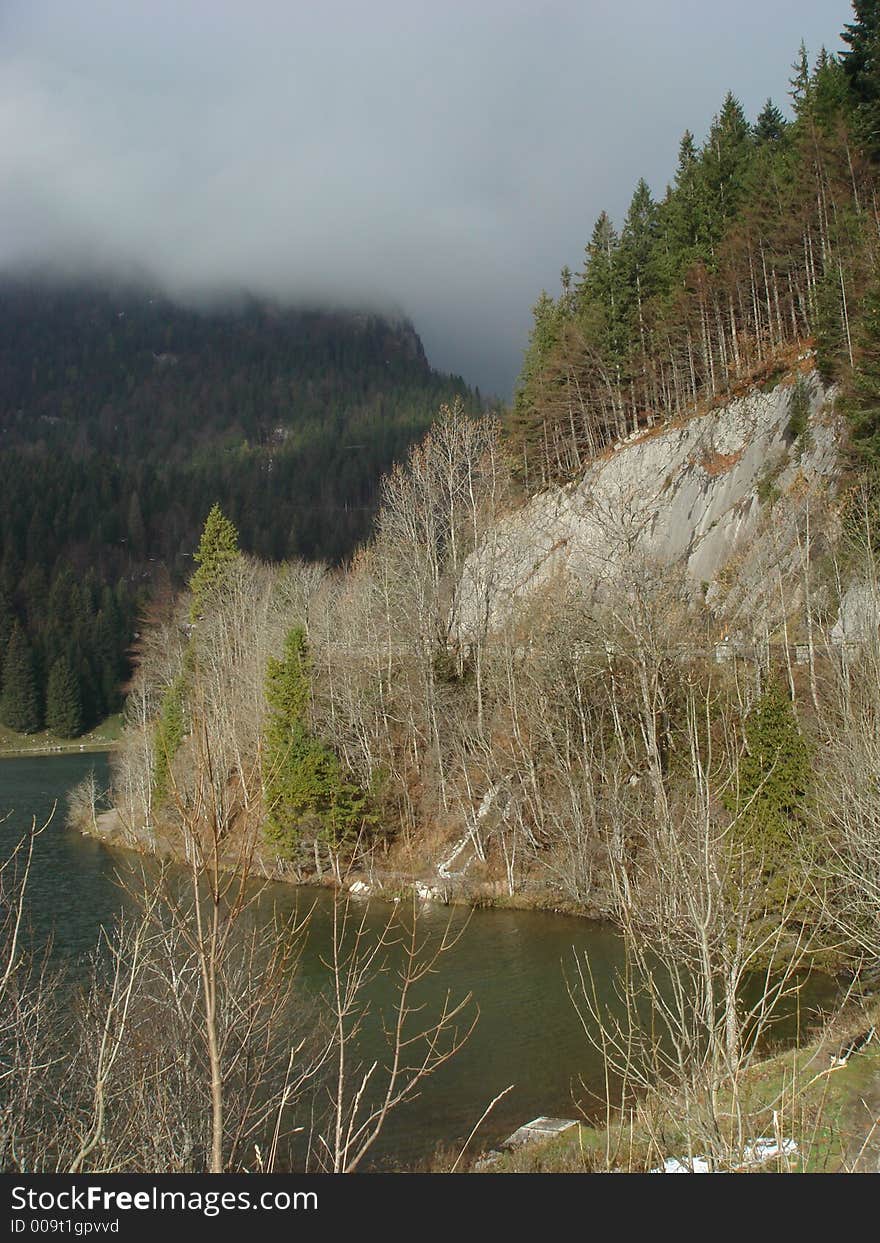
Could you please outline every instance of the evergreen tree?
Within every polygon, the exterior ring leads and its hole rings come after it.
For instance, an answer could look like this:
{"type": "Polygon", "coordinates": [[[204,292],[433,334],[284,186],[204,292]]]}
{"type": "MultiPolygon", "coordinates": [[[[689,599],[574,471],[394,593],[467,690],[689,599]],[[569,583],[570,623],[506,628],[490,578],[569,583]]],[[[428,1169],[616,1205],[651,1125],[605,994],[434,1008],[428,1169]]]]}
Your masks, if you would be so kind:
{"type": "Polygon", "coordinates": [[[339,761],[333,750],[314,735],[308,723],[309,687],[309,659],[304,628],[296,627],[287,634],[282,659],[269,659],[265,688],[268,710],[263,757],[263,784],[267,811],[266,836],[282,857],[293,858],[305,831],[335,851],[356,835],[367,818],[367,796],[344,777],[339,761]]]}
{"type": "Polygon", "coordinates": [[[809,750],[798,725],[789,694],[775,681],[770,681],[744,723],[746,749],[739,762],[736,793],[727,801],[728,807],[736,816],[736,838],[759,863],[766,886],[780,896],[783,892],[806,815],[810,774],[809,750]]]}
{"type": "Polygon", "coordinates": [[[852,430],[853,449],[860,458],[875,465],[880,461],[880,273],[869,284],[861,303],[855,344],[856,365],[850,381],[851,396],[847,403],[847,412],[852,430]]]}
{"type": "Polygon", "coordinates": [[[798,52],[798,56],[792,67],[793,75],[789,80],[791,89],[789,93],[792,100],[795,112],[798,118],[808,117],[811,111],[813,90],[807,50],[805,43],[801,41],[798,52]]]}
{"type": "Polygon", "coordinates": [[[757,119],[753,129],[755,140],[760,144],[778,142],[786,132],[787,124],[781,111],[773,103],[769,97],[757,119]]]}
{"type": "Polygon", "coordinates": [[[546,370],[551,359],[562,339],[566,307],[560,305],[543,290],[533,309],[533,322],[515,395],[510,423],[511,438],[517,445],[527,482],[531,472],[539,480],[540,472],[530,468],[530,463],[538,463],[541,458],[542,418],[536,411],[543,401],[546,370]]]}
{"type": "Polygon", "coordinates": [[[838,273],[833,267],[817,281],[815,297],[814,328],[816,343],[816,361],[819,372],[827,382],[837,378],[846,350],[846,339],[840,279],[838,273]]]}
{"type": "Polygon", "coordinates": [[[174,759],[186,735],[185,686],[184,674],[179,674],[163,693],[158,719],[154,730],[153,747],[154,758],[153,773],[153,800],[156,807],[161,808],[171,788],[171,770],[174,759]]]}
{"type": "Polygon", "coordinates": [[[197,622],[221,590],[226,579],[230,565],[240,556],[236,526],[222,514],[219,504],[215,503],[208,514],[200,541],[198,550],[193,556],[199,567],[190,580],[190,589],[192,594],[191,619],[197,622]]]}
{"type": "Polygon", "coordinates": [[[713,121],[707,141],[701,154],[701,170],[708,206],[709,235],[713,244],[722,236],[725,222],[734,215],[741,199],[744,175],[751,153],[751,129],[740,103],[732,93],[728,91],[720,113],[713,121]]]}
{"type": "MultiPolygon", "coordinates": [[[[813,94],[812,113],[817,124],[837,141],[840,137],[837,127],[839,120],[851,113],[851,100],[847,76],[840,60],[830,54],[823,48],[818,57],[813,76],[813,94]]],[[[857,128],[861,131],[861,120],[857,128]]]]}
{"type": "Polygon", "coordinates": [[[2,657],[5,655],[15,621],[15,614],[10,597],[4,586],[0,582],[0,693],[2,693],[3,678],[2,657]]]}
{"type": "Polygon", "coordinates": [[[32,652],[22,627],[16,622],[13,627],[7,647],[3,668],[3,688],[0,700],[0,719],[7,727],[21,733],[34,733],[41,727],[41,713],[32,652]]]}
{"type": "Polygon", "coordinates": [[[132,554],[139,557],[143,555],[145,546],[145,531],[140,499],[136,490],[131,496],[128,509],[127,520],[127,536],[132,554]]]}
{"type": "Polygon", "coordinates": [[[46,726],[59,737],[68,738],[77,737],[82,731],[82,709],[79,684],[67,658],[62,657],[53,664],[48,678],[46,698],[46,726]]]}
{"type": "Polygon", "coordinates": [[[880,0],[853,0],[855,21],[845,25],[841,37],[850,49],[842,53],[841,62],[856,110],[860,133],[867,151],[875,159],[880,158],[880,0]]]}
{"type": "Polygon", "coordinates": [[[653,262],[658,239],[658,209],[647,183],[643,178],[638,182],[628,210],[621,235],[619,250],[619,264],[623,296],[633,335],[642,336],[643,308],[655,291],[656,277],[653,262]]]}
{"type": "Polygon", "coordinates": [[[706,255],[709,232],[709,220],[705,188],[701,174],[698,151],[693,135],[688,129],[681,139],[674,185],[668,192],[660,213],[660,225],[664,240],[661,264],[665,288],[672,288],[697,259],[706,255]]]}
{"type": "Polygon", "coordinates": [[[625,307],[620,257],[620,239],[608,214],[603,211],[597,219],[590,241],[586,248],[585,263],[577,297],[579,319],[588,326],[590,336],[599,348],[602,358],[618,381],[621,377],[628,337],[625,319],[625,307]]]}

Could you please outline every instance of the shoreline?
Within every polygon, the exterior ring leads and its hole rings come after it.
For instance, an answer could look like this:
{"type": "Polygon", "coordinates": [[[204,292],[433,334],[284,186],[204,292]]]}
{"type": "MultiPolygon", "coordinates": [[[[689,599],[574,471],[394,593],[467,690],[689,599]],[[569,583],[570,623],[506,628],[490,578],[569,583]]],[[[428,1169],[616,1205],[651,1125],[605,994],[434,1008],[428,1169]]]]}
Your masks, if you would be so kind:
{"type": "Polygon", "coordinates": [[[40,757],[49,757],[68,754],[96,754],[113,752],[116,744],[112,742],[92,742],[78,745],[44,745],[27,748],[0,748],[0,759],[8,759],[25,758],[29,756],[40,757]]]}
{"type": "MultiPolygon", "coordinates": [[[[284,862],[271,860],[257,847],[254,852],[251,874],[255,879],[298,887],[333,889],[357,899],[395,903],[404,896],[415,895],[420,901],[452,907],[466,907],[470,909],[517,910],[577,919],[609,927],[614,925],[600,911],[574,905],[547,889],[510,895],[497,892],[495,882],[477,882],[470,885],[453,885],[437,877],[427,879],[423,870],[395,871],[384,877],[359,870],[344,874],[340,883],[329,869],[323,875],[295,873],[286,870],[284,862]]],[[[125,826],[116,808],[112,807],[97,814],[94,822],[74,823],[68,820],[68,825],[83,835],[112,848],[123,849],[144,857],[150,857],[184,865],[186,861],[170,841],[146,834],[143,828],[134,830],[125,826]]],[[[230,856],[220,861],[224,870],[235,871],[239,856],[230,856]]]]}

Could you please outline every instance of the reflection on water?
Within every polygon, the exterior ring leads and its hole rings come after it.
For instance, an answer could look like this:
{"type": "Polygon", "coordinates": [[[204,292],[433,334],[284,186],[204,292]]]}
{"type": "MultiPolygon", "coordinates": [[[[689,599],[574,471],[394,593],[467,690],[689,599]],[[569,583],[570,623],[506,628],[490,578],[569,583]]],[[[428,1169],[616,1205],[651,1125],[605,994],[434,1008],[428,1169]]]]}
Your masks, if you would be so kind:
{"type": "MultiPolygon", "coordinates": [[[[464,910],[428,906],[422,916],[425,934],[440,936],[449,919],[464,931],[456,945],[442,960],[442,973],[428,979],[422,994],[436,1009],[449,989],[455,999],[471,992],[479,1009],[479,1021],[467,1045],[425,1085],[421,1097],[390,1116],[373,1156],[377,1164],[408,1167],[431,1155],[440,1144],[449,1149],[464,1140],[490,1101],[511,1084],[515,1085],[480,1131],[488,1146],[536,1115],[572,1116],[586,1089],[600,1099],[605,1084],[601,1062],[586,1042],[565,987],[575,953],[587,953],[600,998],[612,995],[614,969],[622,963],[620,943],[609,930],[578,919],[532,912],[464,910]]],[[[0,827],[0,851],[14,842],[33,814],[42,822],[58,799],[58,811],[37,844],[29,898],[29,917],[37,938],[53,937],[53,953],[71,961],[95,948],[100,927],[111,923],[124,901],[114,875],[139,865],[134,857],[81,837],[64,826],[64,793],[94,767],[99,786],[107,784],[107,759],[100,754],[0,760],[0,814],[13,813],[0,827]]],[[[326,977],[320,960],[329,942],[332,904],[329,893],[273,884],[259,900],[282,911],[315,905],[301,966],[304,980],[317,988],[326,977]]],[[[385,974],[374,983],[371,996],[377,1016],[391,1004],[393,977],[385,974]]],[[[382,1052],[375,1023],[365,1034],[360,1052],[368,1061],[382,1052]]],[[[388,917],[389,906],[375,902],[368,910],[368,922],[378,932],[388,917]]]]}

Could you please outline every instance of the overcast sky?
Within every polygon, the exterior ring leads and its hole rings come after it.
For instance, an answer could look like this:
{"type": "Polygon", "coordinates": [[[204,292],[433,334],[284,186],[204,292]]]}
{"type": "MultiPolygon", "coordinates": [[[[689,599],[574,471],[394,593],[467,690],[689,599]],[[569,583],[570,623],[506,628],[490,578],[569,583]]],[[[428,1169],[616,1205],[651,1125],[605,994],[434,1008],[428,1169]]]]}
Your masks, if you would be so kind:
{"type": "Polygon", "coordinates": [[[848,0],[503,0],[49,0],[0,0],[0,264],[37,260],[87,267],[142,266],[174,292],[241,286],[298,300],[394,307],[413,317],[433,364],[506,396],[518,371],[536,297],[544,286],[555,293],[562,264],[578,267],[595,218],[604,207],[620,221],[639,175],[660,195],[673,174],[680,135],[687,126],[702,138],[727,89],[733,89],[753,118],[768,95],[785,105],[790,66],[802,37],[813,55],[824,42],[833,51],[850,13],[848,0]]]}

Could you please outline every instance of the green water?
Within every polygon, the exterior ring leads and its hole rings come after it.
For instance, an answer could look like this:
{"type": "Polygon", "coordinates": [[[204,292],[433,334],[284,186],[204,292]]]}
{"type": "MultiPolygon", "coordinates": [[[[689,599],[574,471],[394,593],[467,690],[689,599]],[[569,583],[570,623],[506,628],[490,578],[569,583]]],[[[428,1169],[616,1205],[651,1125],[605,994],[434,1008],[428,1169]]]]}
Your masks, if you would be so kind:
{"type": "MultiPolygon", "coordinates": [[[[565,986],[575,955],[587,952],[600,995],[611,996],[614,969],[621,963],[620,943],[609,930],[582,920],[531,912],[453,910],[454,922],[468,921],[458,944],[443,961],[443,973],[430,979],[422,996],[431,1004],[440,1004],[448,988],[455,999],[471,992],[480,1011],[476,1030],[465,1047],[425,1085],[422,1096],[390,1116],[375,1152],[375,1165],[410,1168],[434,1153],[439,1146],[450,1149],[466,1137],[492,1099],[511,1084],[515,1085],[479,1132],[488,1147],[536,1115],[576,1116],[576,1101],[603,1096],[603,1067],[584,1037],[565,986]]],[[[72,961],[96,948],[100,926],[109,924],[124,903],[114,875],[132,865],[132,857],[80,836],[64,826],[64,793],[93,768],[100,786],[108,783],[107,758],[95,754],[0,759],[0,814],[13,813],[0,827],[0,856],[34,814],[41,823],[58,800],[58,812],[37,843],[29,897],[29,917],[37,938],[52,938],[53,953],[72,961]]],[[[306,979],[318,983],[322,972],[320,960],[329,942],[331,903],[328,893],[274,885],[260,900],[287,910],[296,903],[316,904],[301,966],[306,979]]],[[[423,916],[426,935],[440,934],[451,914],[445,907],[427,907],[423,916]]],[[[374,985],[374,1004],[379,1011],[392,993],[388,975],[374,985]]],[[[378,929],[388,916],[389,906],[375,902],[368,910],[369,922],[378,929]]],[[[366,1036],[361,1054],[368,1061],[381,1053],[373,1035],[366,1036]]]]}

